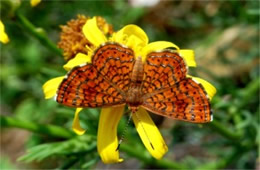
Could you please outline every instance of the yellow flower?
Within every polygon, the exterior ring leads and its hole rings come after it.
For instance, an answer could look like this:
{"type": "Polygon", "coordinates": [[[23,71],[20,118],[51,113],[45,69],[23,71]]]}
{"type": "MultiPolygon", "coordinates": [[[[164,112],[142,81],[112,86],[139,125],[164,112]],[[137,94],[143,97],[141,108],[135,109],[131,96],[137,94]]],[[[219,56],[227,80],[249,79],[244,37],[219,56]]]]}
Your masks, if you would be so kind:
{"type": "Polygon", "coordinates": [[[9,42],[9,39],[7,34],[6,34],[4,25],[0,19],[0,41],[5,44],[9,42]]]}
{"type": "Polygon", "coordinates": [[[32,7],[34,7],[38,5],[41,1],[42,0],[30,0],[30,3],[32,7]]]}
{"type": "MultiPolygon", "coordinates": [[[[64,65],[64,68],[69,71],[74,67],[83,63],[91,63],[91,58],[96,48],[107,41],[120,43],[134,50],[135,56],[143,56],[142,61],[146,60],[146,55],[152,51],[160,50],[171,47],[175,48],[184,59],[187,65],[195,67],[196,65],[194,58],[194,52],[191,50],[182,50],[177,46],[171,42],[161,41],[150,43],[148,45],[148,38],[145,32],[139,27],[135,25],[127,25],[117,32],[116,32],[109,38],[106,37],[97,25],[96,17],[88,20],[83,27],[83,32],[86,38],[94,45],[92,47],[86,46],[88,51],[87,55],[82,53],[78,53],[75,58],[71,59],[68,63],[64,65]]],[[[124,106],[120,106],[118,107],[102,108],[99,122],[98,133],[98,153],[100,154],[101,158],[104,163],[114,163],[123,161],[119,156],[119,152],[115,149],[118,147],[117,128],[119,121],[123,114],[124,106]],[[116,112],[118,114],[112,114],[116,112]]],[[[138,133],[145,146],[152,156],[157,159],[161,159],[168,149],[158,129],[145,109],[139,109],[132,117],[138,133]]],[[[46,82],[43,86],[46,99],[53,97],[56,93],[58,87],[64,77],[57,77],[46,82]]],[[[80,127],[79,120],[79,113],[81,109],[80,107],[76,111],[73,123],[73,130],[78,134],[82,134],[86,131],[80,127]]],[[[194,78],[203,85],[209,96],[213,96],[216,91],[213,86],[204,80],[198,78],[194,78]]]]}

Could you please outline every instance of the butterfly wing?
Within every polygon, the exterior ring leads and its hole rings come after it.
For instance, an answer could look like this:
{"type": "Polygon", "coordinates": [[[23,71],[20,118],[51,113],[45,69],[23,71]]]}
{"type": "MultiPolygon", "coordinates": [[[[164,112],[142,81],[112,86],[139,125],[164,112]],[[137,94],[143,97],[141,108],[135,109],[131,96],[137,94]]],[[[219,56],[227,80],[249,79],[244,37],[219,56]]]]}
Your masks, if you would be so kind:
{"type": "Polygon", "coordinates": [[[148,92],[143,97],[144,104],[141,106],[154,113],[162,115],[170,118],[175,119],[197,123],[202,123],[209,122],[211,118],[210,102],[205,91],[201,85],[190,78],[186,78],[187,69],[183,59],[176,53],[167,51],[165,52],[155,52],[148,54],[147,61],[144,67],[145,76],[144,81],[143,92],[148,92]]]}
{"type": "Polygon", "coordinates": [[[57,94],[56,101],[62,104],[73,107],[103,107],[124,104],[125,102],[125,92],[128,87],[128,81],[130,84],[130,76],[134,62],[134,56],[132,51],[126,48],[116,44],[107,44],[102,46],[97,50],[92,58],[92,63],[76,67],[71,70],[64,79],[60,85],[58,89],[57,94]]]}
{"type": "Polygon", "coordinates": [[[92,62],[95,66],[98,72],[99,73],[107,80],[111,81],[111,83],[115,84],[121,91],[125,92],[128,90],[131,78],[133,68],[135,60],[134,53],[130,48],[124,47],[118,44],[108,44],[104,46],[103,46],[96,51],[96,55],[92,57],[92,62]]]}
{"type": "Polygon", "coordinates": [[[168,51],[163,51],[165,52],[153,52],[148,54],[147,57],[146,62],[144,66],[144,78],[143,82],[142,91],[144,94],[149,93],[170,87],[172,86],[181,80],[184,79],[187,73],[187,69],[184,60],[176,53],[168,51]]]}

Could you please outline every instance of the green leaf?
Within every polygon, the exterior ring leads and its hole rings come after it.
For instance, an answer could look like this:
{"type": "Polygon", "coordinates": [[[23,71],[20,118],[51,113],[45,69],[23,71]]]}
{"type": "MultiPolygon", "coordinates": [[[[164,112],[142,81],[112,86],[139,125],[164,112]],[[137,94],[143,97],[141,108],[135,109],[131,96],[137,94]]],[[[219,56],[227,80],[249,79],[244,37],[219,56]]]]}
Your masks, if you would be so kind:
{"type": "Polygon", "coordinates": [[[26,154],[19,158],[18,157],[18,161],[32,162],[33,161],[41,161],[51,156],[64,155],[64,156],[69,155],[85,154],[90,152],[95,151],[96,145],[96,139],[91,136],[85,135],[83,136],[79,136],[63,142],[58,142],[48,143],[40,145],[30,148],[26,154]]]}

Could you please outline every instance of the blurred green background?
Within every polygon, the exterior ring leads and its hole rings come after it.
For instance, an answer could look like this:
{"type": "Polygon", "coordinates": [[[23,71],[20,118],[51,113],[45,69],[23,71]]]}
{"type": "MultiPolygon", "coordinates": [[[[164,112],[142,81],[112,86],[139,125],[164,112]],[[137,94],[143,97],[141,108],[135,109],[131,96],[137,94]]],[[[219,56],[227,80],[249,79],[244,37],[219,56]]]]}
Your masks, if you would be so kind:
{"type": "MultiPolygon", "coordinates": [[[[1,148],[0,169],[46,169],[50,168],[67,169],[76,169],[153,168],[188,169],[255,169],[260,168],[258,150],[260,137],[259,120],[259,1],[219,1],[215,0],[207,1],[188,0],[182,1],[147,1],[142,5],[139,0],[119,1],[69,1],[65,0],[43,1],[33,9],[28,1],[10,0],[1,0],[1,18],[10,39],[8,44],[1,44],[1,65],[0,69],[1,87],[1,148]],[[70,131],[75,110],[57,104],[52,100],[45,100],[42,90],[42,85],[51,78],[66,74],[62,67],[65,62],[59,51],[53,46],[59,41],[60,25],[64,25],[71,19],[75,18],[79,13],[88,16],[102,16],[117,30],[128,24],[135,24],[141,27],[148,34],[150,41],[164,40],[173,42],[181,48],[190,48],[195,50],[197,67],[189,70],[190,74],[204,78],[213,84],[217,89],[217,93],[212,102],[214,121],[208,124],[201,125],[171,120],[155,116],[153,117],[169,147],[169,151],[161,161],[154,161],[145,149],[132,123],[128,129],[125,139],[120,149],[121,156],[126,160],[122,163],[113,165],[106,165],[101,162],[96,150],[96,137],[99,115],[99,109],[85,109],[80,116],[82,125],[88,132],[84,135],[79,137],[70,131]],[[134,146],[136,153],[132,152],[134,146]],[[20,7],[16,6],[20,1],[20,7]]],[[[127,116],[121,120],[118,130],[119,136],[124,128],[127,116]]]]}

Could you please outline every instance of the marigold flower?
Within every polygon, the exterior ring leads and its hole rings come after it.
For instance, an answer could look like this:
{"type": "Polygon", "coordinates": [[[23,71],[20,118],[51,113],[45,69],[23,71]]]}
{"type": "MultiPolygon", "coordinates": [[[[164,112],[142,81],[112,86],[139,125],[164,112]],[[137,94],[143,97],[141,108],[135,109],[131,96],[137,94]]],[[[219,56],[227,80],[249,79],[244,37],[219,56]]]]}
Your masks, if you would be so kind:
{"type": "MultiPolygon", "coordinates": [[[[58,43],[58,47],[62,49],[63,49],[63,53],[65,60],[69,60],[74,57],[75,57],[76,54],[81,53],[87,54],[88,51],[86,47],[87,46],[91,47],[92,45],[90,41],[88,41],[87,37],[85,37],[82,31],[82,28],[86,22],[90,18],[83,15],[79,15],[78,14],[77,19],[73,19],[69,21],[68,21],[66,25],[62,25],[61,28],[60,40],[58,43]]],[[[99,28],[104,34],[108,34],[109,35],[113,33],[113,29],[112,26],[107,23],[104,18],[98,16],[97,19],[97,24],[99,28]]]]}
{"type": "MultiPolygon", "coordinates": [[[[105,35],[100,29],[97,24],[97,17],[88,20],[82,29],[84,35],[93,46],[86,46],[87,54],[82,53],[78,53],[75,58],[71,59],[64,67],[66,70],[70,70],[74,67],[84,63],[91,63],[91,58],[95,50],[102,44],[106,42],[114,42],[125,45],[133,50],[136,56],[142,56],[142,61],[146,60],[146,55],[150,52],[172,47],[175,48],[184,59],[187,65],[191,67],[195,67],[196,63],[194,59],[194,52],[191,50],[183,50],[171,42],[161,41],[153,42],[148,44],[148,38],[145,32],[139,27],[135,25],[127,25],[117,32],[114,32],[112,36],[108,38],[105,35]]],[[[104,163],[112,163],[121,162],[117,148],[118,147],[117,128],[119,121],[123,114],[124,106],[117,106],[119,107],[102,108],[99,122],[98,133],[98,153],[100,154],[101,158],[104,163]]],[[[168,149],[158,129],[150,117],[146,110],[141,108],[134,114],[132,116],[135,126],[140,137],[145,146],[152,156],[157,159],[161,159],[168,149]]],[[[64,77],[58,77],[48,81],[43,85],[43,89],[46,99],[53,97],[56,93],[58,87],[64,77]]],[[[200,82],[204,87],[210,98],[216,93],[216,89],[208,82],[199,78],[193,78],[194,80],[200,82]]],[[[76,111],[73,123],[73,130],[78,134],[82,134],[86,131],[80,127],[79,120],[79,113],[82,108],[78,108],[76,111]]]]}
{"type": "Polygon", "coordinates": [[[5,44],[9,42],[9,38],[5,31],[5,27],[1,20],[0,21],[0,41],[5,44]]]}

